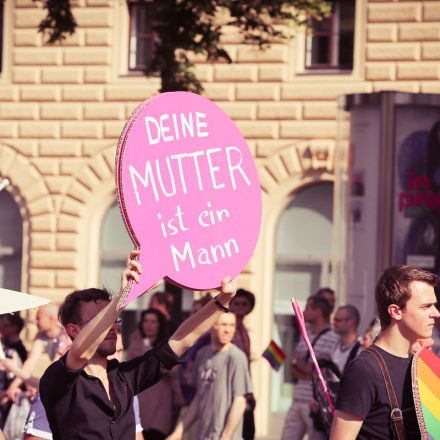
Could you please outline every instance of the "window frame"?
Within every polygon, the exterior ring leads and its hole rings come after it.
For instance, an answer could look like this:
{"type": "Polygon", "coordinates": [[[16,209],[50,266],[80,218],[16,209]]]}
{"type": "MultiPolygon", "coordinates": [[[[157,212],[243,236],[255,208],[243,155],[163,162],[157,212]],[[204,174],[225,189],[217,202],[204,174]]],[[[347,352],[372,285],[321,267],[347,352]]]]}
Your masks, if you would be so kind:
{"type": "Polygon", "coordinates": [[[327,32],[321,31],[314,31],[312,24],[314,19],[309,19],[308,26],[305,37],[304,64],[304,71],[309,72],[322,71],[329,72],[333,71],[342,72],[352,72],[354,69],[355,59],[355,55],[356,21],[356,9],[357,7],[356,0],[350,0],[354,7],[353,14],[353,27],[352,31],[353,45],[353,49],[351,61],[351,67],[347,67],[340,65],[338,61],[339,55],[339,46],[341,34],[340,26],[341,14],[341,4],[345,0],[333,0],[333,10],[331,14],[328,18],[324,19],[329,21],[329,29],[327,32]],[[331,63],[313,64],[310,60],[312,56],[313,47],[312,42],[313,38],[321,35],[328,35],[329,43],[327,51],[328,59],[331,63]]]}

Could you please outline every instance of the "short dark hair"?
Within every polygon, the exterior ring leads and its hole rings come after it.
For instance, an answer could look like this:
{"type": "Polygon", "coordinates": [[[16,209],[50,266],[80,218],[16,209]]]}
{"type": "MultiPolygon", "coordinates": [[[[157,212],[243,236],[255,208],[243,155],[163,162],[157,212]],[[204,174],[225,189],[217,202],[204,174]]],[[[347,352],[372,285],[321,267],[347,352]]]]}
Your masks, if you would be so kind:
{"type": "Polygon", "coordinates": [[[315,295],[310,296],[307,301],[311,301],[313,303],[312,306],[321,310],[322,314],[325,319],[329,319],[330,316],[332,312],[332,308],[329,302],[324,298],[320,296],[315,294],[315,295]]]}
{"type": "Polygon", "coordinates": [[[404,309],[411,296],[411,291],[410,284],[415,281],[423,282],[435,288],[439,280],[438,276],[430,272],[416,267],[404,265],[390,267],[383,272],[377,283],[375,291],[376,304],[382,329],[387,328],[391,323],[391,317],[388,312],[388,307],[393,304],[397,305],[399,308],[404,309]]]}
{"type": "Polygon", "coordinates": [[[360,322],[360,314],[358,310],[355,306],[348,304],[346,305],[340,306],[339,309],[342,309],[347,311],[348,317],[355,320],[355,324],[357,328],[360,322]]]}
{"type": "Polygon", "coordinates": [[[81,320],[80,303],[93,301],[96,302],[100,300],[110,301],[112,297],[110,293],[106,289],[88,288],[89,289],[78,290],[74,291],[67,295],[64,301],[61,305],[58,312],[58,318],[61,324],[65,327],[70,323],[78,324],[81,320]]]}
{"type": "Polygon", "coordinates": [[[323,287],[319,288],[315,295],[321,296],[323,293],[328,292],[335,296],[335,292],[332,288],[328,287],[323,287]]]}
{"type": "Polygon", "coordinates": [[[246,298],[249,302],[251,306],[251,311],[254,309],[255,305],[255,295],[246,289],[241,288],[239,289],[238,289],[235,296],[234,295],[235,298],[240,297],[246,298]]]}
{"type": "Polygon", "coordinates": [[[21,317],[18,311],[14,313],[4,315],[3,319],[8,321],[9,325],[16,327],[18,335],[22,330],[24,326],[24,321],[21,317]]]}

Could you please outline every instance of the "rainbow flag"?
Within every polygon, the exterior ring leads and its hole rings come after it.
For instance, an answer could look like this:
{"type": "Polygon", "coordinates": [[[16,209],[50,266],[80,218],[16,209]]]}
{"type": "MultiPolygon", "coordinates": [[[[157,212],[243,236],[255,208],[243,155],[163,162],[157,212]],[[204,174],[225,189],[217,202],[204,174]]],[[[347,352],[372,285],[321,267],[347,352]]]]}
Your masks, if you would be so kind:
{"type": "Polygon", "coordinates": [[[423,437],[430,440],[440,439],[440,358],[435,355],[432,351],[425,349],[415,355],[413,361],[412,370],[413,390],[415,407],[420,429],[423,437]]]}
{"type": "Polygon", "coordinates": [[[286,355],[280,347],[272,340],[271,340],[268,346],[262,355],[269,363],[274,370],[278,371],[286,359],[286,355]]]}

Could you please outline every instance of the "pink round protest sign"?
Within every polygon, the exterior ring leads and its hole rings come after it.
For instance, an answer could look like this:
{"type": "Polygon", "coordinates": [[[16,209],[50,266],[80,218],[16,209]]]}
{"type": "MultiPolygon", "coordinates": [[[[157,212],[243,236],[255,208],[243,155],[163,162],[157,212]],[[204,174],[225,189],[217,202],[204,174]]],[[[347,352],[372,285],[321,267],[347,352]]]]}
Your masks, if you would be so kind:
{"type": "Polygon", "coordinates": [[[171,92],[158,95],[142,103],[134,112],[121,134],[116,161],[116,175],[119,201],[124,221],[136,248],[141,250],[140,261],[144,269],[139,284],[133,284],[126,303],[132,301],[164,276],[176,284],[195,290],[203,290],[218,287],[226,275],[234,277],[240,273],[252,255],[257,241],[261,222],[261,191],[255,163],[245,140],[232,120],[213,102],[196,94],[185,92],[171,92]]]}

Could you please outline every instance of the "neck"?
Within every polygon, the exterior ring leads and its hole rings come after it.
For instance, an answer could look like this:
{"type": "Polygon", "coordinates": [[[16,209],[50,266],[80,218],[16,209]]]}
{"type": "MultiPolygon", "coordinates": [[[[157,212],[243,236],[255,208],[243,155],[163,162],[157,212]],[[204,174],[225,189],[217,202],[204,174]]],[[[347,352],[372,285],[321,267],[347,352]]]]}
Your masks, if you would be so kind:
{"type": "Polygon", "coordinates": [[[358,336],[357,333],[353,332],[349,332],[340,336],[341,344],[341,348],[345,348],[349,346],[354,343],[358,336]]]}
{"type": "Polygon", "coordinates": [[[100,354],[95,353],[95,356],[89,361],[84,369],[87,374],[100,378],[107,375],[107,358],[100,356],[98,355],[100,354]]]}
{"type": "Polygon", "coordinates": [[[212,340],[211,343],[211,347],[214,352],[225,351],[229,349],[232,345],[232,342],[229,342],[225,344],[221,344],[217,342],[212,340]]]}
{"type": "Polygon", "coordinates": [[[319,334],[321,331],[329,327],[329,323],[327,321],[323,320],[317,320],[311,324],[313,331],[315,335],[319,334]]]}
{"type": "Polygon", "coordinates": [[[51,329],[49,329],[46,333],[46,335],[50,338],[54,338],[58,336],[61,330],[58,326],[51,329]]]}
{"type": "Polygon", "coordinates": [[[383,331],[382,329],[379,337],[376,342],[376,345],[386,351],[396,356],[403,357],[408,357],[408,352],[409,354],[411,344],[416,341],[411,341],[404,337],[401,333],[398,327],[395,323],[393,323],[383,331]]]}

